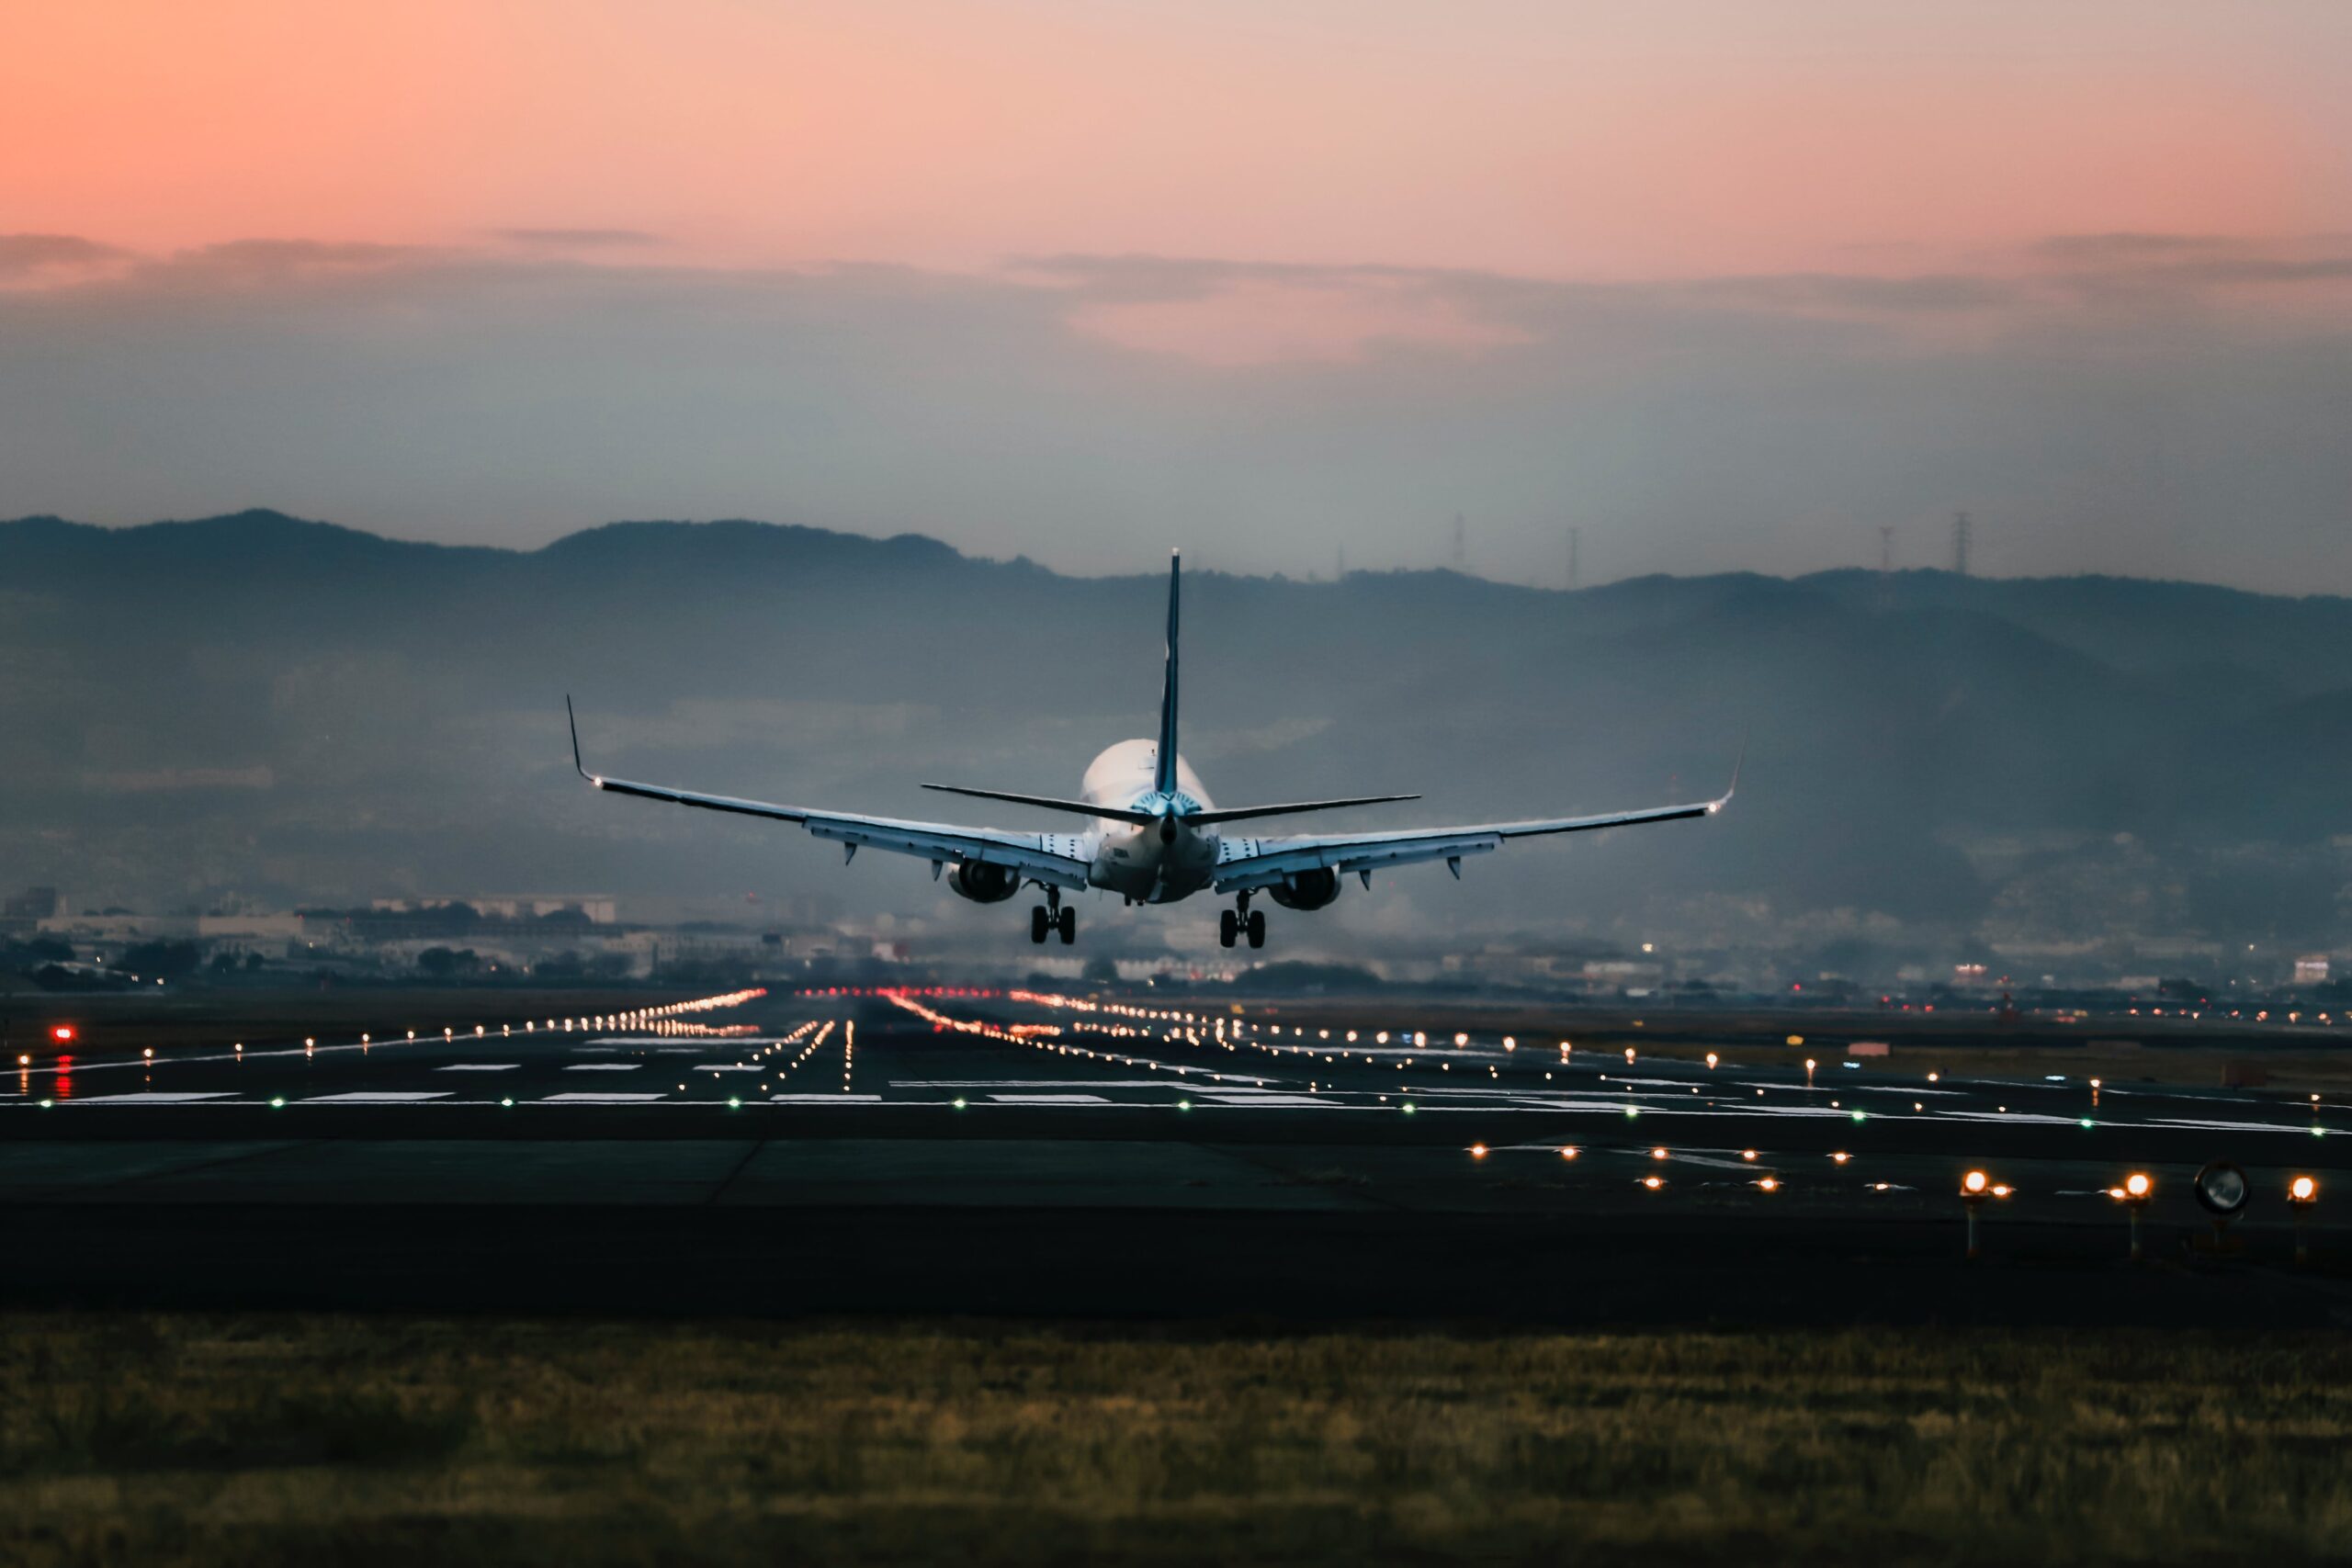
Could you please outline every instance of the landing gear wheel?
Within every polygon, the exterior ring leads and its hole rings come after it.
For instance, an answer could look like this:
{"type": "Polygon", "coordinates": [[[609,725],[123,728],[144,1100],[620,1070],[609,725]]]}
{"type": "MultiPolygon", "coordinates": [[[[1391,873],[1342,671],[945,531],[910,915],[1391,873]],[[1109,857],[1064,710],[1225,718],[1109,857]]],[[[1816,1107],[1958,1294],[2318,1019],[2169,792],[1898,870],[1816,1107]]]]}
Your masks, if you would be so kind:
{"type": "Polygon", "coordinates": [[[1076,912],[1074,907],[1064,907],[1059,912],[1054,922],[1057,927],[1061,943],[1067,947],[1074,943],[1076,928],[1076,912]]]}
{"type": "Polygon", "coordinates": [[[1239,922],[1236,911],[1229,909],[1220,910],[1219,922],[1219,941],[1222,947],[1229,949],[1236,945],[1239,922]]]}
{"type": "Polygon", "coordinates": [[[1048,913],[1044,905],[1033,906],[1031,927],[1031,939],[1034,943],[1043,944],[1046,938],[1048,924],[1048,913]]]}
{"type": "Polygon", "coordinates": [[[1263,948],[1265,939],[1266,922],[1264,910],[1251,910],[1248,917],[1247,931],[1248,944],[1252,949],[1263,948]]]}

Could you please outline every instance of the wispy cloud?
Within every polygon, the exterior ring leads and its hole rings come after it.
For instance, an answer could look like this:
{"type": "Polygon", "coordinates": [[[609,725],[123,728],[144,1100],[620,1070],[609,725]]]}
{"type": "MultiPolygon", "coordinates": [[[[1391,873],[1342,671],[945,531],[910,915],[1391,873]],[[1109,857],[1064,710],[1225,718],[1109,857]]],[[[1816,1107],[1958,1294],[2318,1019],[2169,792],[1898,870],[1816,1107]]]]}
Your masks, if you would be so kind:
{"type": "Polygon", "coordinates": [[[1080,571],[1131,567],[1137,540],[1180,536],[1212,561],[1291,570],[1326,569],[1339,543],[1358,567],[1441,559],[1437,519],[1472,515],[1475,567],[1506,576],[1555,577],[1561,519],[1584,525],[1587,570],[1799,569],[1876,557],[1880,523],[1938,528],[1961,506],[1980,518],[1980,555],[1993,570],[2144,570],[2277,587],[2352,589],[2339,545],[2352,475],[2338,412],[2352,401],[2352,249],[2324,236],[2206,243],[2100,236],[2096,245],[2029,246],[1980,266],[1591,282],[1442,268],[1282,265],[1217,257],[1035,255],[976,274],[877,265],[723,270],[534,247],[426,248],[272,240],[112,261],[101,275],[0,291],[0,513],[47,512],[118,521],[236,510],[256,499],[391,532],[525,545],[611,516],[763,516],[887,533],[917,528],[989,555],[1029,554],[1080,571]]]}
{"type": "Polygon", "coordinates": [[[654,246],[663,243],[662,236],[647,231],[624,228],[509,228],[493,231],[494,237],[516,245],[548,250],[598,251],[654,246]]]}

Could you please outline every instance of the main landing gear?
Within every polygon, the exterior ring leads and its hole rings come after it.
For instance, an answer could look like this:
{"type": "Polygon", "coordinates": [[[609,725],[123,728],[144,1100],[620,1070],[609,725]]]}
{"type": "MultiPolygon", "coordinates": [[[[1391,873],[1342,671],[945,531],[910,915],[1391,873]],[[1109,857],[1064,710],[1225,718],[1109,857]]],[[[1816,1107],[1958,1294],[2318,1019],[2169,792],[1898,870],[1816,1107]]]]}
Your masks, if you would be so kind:
{"type": "Polygon", "coordinates": [[[1265,939],[1266,924],[1264,911],[1249,909],[1249,894],[1245,892],[1238,896],[1238,908],[1220,911],[1219,936],[1221,947],[1231,948],[1236,945],[1238,938],[1246,933],[1249,946],[1253,949],[1262,948],[1265,939]]]}
{"type": "Polygon", "coordinates": [[[1046,892],[1047,904],[1033,907],[1031,928],[1032,943],[1044,944],[1049,931],[1057,932],[1062,945],[1074,944],[1076,926],[1074,907],[1062,907],[1058,888],[1047,887],[1046,892]]]}

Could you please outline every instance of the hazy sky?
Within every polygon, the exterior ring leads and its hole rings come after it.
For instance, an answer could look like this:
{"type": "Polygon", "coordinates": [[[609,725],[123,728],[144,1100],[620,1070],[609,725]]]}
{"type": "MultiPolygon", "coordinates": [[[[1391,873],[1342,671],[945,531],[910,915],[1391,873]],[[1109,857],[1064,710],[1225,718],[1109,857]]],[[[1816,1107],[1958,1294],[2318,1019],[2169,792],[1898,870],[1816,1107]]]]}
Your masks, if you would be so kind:
{"type": "Polygon", "coordinates": [[[1875,562],[1883,525],[1903,564],[1944,562],[1951,512],[1973,513],[1983,570],[2132,570],[2300,591],[2352,585],[2352,6],[2154,3],[1296,3],[755,4],[755,0],[401,0],[401,5],[81,0],[13,17],[0,58],[0,510],[121,523],[266,504],[409,536],[528,545],[611,517],[745,515],[940,536],[973,551],[1123,571],[1178,541],[1215,565],[1299,571],[1442,561],[1458,510],[1476,570],[1556,581],[1569,524],[1582,526],[1587,576],[1875,562]]]}

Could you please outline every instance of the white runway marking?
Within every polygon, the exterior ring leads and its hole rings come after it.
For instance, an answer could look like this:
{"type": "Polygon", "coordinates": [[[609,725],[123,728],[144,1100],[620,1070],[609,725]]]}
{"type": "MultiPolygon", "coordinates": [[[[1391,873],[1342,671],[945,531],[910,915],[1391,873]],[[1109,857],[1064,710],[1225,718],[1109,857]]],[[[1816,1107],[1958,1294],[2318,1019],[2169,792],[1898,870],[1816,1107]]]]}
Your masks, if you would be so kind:
{"type": "Polygon", "coordinates": [[[835,1093],[831,1094],[779,1094],[769,1097],[773,1103],[813,1103],[878,1102],[882,1097],[876,1094],[856,1094],[835,1093]]]}
{"type": "Polygon", "coordinates": [[[632,1093],[564,1092],[545,1097],[537,1103],[637,1103],[659,1100],[665,1097],[658,1093],[632,1093]]]}
{"type": "Polygon", "coordinates": [[[354,1091],[330,1095],[308,1097],[301,1103],[396,1103],[427,1101],[449,1097],[449,1091],[354,1091]]]}
{"type": "Polygon", "coordinates": [[[1166,1078],[1120,1080],[1092,1077],[1062,1079],[1028,1078],[967,1080],[924,1080],[891,1079],[892,1088],[927,1089],[1081,1089],[1159,1088],[1169,1087],[1170,1080],[1166,1078]]]}
{"type": "Polygon", "coordinates": [[[233,1097],[236,1091],[209,1091],[205,1092],[149,1092],[75,1097],[70,1103],[121,1102],[175,1103],[199,1101],[233,1097]]]}
{"type": "Polygon", "coordinates": [[[1326,1108],[1332,1102],[1309,1095],[1252,1090],[1235,1091],[1211,1089],[1193,1091],[1201,1098],[1212,1100],[1223,1106],[1326,1108]]]}
{"type": "Polygon", "coordinates": [[[639,1070],[643,1064],[613,1062],[609,1063],[578,1064],[568,1066],[564,1070],[572,1072],[584,1071],[616,1072],[639,1070]]]}
{"type": "Polygon", "coordinates": [[[753,1064],[698,1064],[692,1070],[714,1073],[750,1072],[762,1072],[767,1069],[753,1064]]]}
{"type": "Polygon", "coordinates": [[[1104,1105],[1112,1102],[1102,1096],[1082,1093],[1047,1094],[1020,1094],[994,1093],[988,1097],[993,1101],[1011,1104],[1064,1105],[1104,1105]]]}
{"type": "Polygon", "coordinates": [[[520,1063],[478,1064],[469,1063],[444,1066],[435,1070],[445,1072],[495,1072],[517,1069],[520,1063]]]}

